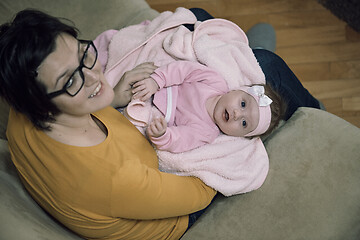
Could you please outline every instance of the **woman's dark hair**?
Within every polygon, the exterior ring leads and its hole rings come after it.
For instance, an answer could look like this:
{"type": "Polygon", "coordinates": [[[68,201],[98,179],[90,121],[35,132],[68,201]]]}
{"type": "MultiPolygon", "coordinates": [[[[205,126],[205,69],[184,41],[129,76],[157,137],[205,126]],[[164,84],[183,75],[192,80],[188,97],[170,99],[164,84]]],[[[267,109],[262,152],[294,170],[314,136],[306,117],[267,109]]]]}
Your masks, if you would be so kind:
{"type": "Polygon", "coordinates": [[[77,39],[78,32],[76,28],[69,24],[65,24],[59,19],[39,11],[28,9],[22,11],[17,14],[12,22],[7,23],[0,25],[0,96],[4,98],[15,110],[27,116],[36,127],[43,130],[49,130],[48,122],[54,122],[54,115],[60,112],[47,96],[45,86],[37,78],[37,69],[46,57],[56,49],[56,39],[59,34],[64,33],[69,34],[77,39]]]}

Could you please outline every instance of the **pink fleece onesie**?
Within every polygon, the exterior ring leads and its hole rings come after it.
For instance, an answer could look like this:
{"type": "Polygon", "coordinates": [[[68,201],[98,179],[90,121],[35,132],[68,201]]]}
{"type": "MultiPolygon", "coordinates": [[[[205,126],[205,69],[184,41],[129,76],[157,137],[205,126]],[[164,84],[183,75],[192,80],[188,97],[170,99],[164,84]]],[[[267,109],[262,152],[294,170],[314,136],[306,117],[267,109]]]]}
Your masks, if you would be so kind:
{"type": "Polygon", "coordinates": [[[176,61],[157,69],[151,76],[158,84],[160,89],[154,96],[153,103],[165,116],[168,111],[166,108],[171,107],[171,115],[167,130],[163,136],[156,138],[150,137],[151,141],[156,145],[158,149],[176,153],[190,150],[211,142],[219,135],[220,131],[209,115],[205,106],[206,100],[213,96],[225,94],[229,90],[225,81],[217,72],[199,63],[187,61],[176,61]],[[171,87],[171,98],[172,106],[167,106],[169,102],[166,98],[170,96],[166,87],[171,87]]]}

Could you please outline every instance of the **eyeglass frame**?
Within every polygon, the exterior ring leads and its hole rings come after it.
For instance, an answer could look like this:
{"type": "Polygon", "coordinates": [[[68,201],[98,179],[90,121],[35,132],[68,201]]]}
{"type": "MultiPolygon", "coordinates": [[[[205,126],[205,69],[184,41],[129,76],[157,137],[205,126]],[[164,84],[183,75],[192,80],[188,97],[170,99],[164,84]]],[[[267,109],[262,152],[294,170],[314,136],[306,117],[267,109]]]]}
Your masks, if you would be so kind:
{"type": "Polygon", "coordinates": [[[72,97],[73,97],[78,94],[83,87],[85,81],[85,77],[83,72],[82,69],[85,68],[91,70],[95,65],[98,57],[98,53],[97,49],[94,44],[93,41],[89,40],[79,40],[81,39],[77,40],[82,44],[87,44],[86,48],[82,57],[79,65],[74,71],[66,82],[61,90],[55,91],[47,94],[47,95],[50,99],[58,96],[64,93],[66,93],[72,97]],[[70,94],[72,93],[68,92],[67,87],[68,84],[72,79],[78,70],[82,81],[82,83],[79,89],[75,94],[70,94]],[[91,45],[94,48],[95,52],[95,59],[93,65],[90,67],[85,66],[84,62],[85,58],[86,55],[91,45]]]}

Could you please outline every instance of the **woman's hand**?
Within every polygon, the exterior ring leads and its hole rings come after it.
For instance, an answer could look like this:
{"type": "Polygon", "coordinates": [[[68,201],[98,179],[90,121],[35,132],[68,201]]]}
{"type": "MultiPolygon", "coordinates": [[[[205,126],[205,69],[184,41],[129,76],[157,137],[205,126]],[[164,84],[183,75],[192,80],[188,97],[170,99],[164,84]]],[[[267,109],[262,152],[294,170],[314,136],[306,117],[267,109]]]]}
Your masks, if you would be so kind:
{"type": "Polygon", "coordinates": [[[153,64],[155,63],[148,62],[140,64],[133,69],[124,73],[120,80],[114,88],[115,97],[111,105],[115,108],[122,107],[126,106],[130,101],[133,95],[132,90],[132,88],[133,84],[139,81],[150,78],[150,76],[154,71],[158,67],[153,64]]]}
{"type": "Polygon", "coordinates": [[[141,101],[145,101],[147,100],[154,94],[158,91],[159,87],[156,81],[150,77],[150,78],[145,79],[137,82],[134,84],[133,83],[133,88],[132,93],[134,94],[133,97],[135,99],[140,99],[141,101]]]}
{"type": "Polygon", "coordinates": [[[162,136],[166,132],[167,126],[167,122],[166,122],[164,117],[162,115],[161,117],[155,118],[149,125],[146,131],[147,131],[147,135],[150,137],[158,137],[162,136]]]}

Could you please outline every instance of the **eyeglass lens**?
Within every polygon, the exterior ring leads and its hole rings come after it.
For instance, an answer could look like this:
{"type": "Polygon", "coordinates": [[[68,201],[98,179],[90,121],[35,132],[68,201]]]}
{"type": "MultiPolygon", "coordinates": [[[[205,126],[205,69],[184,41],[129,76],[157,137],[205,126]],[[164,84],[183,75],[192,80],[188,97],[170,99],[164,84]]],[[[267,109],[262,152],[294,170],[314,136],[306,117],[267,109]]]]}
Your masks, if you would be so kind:
{"type": "Polygon", "coordinates": [[[94,44],[89,44],[85,45],[85,46],[83,58],[83,63],[86,68],[92,68],[94,65],[97,57],[96,54],[97,54],[95,49],[93,45],[94,44]]]}
{"type": "MultiPolygon", "coordinates": [[[[82,88],[84,79],[85,78],[81,68],[79,68],[73,75],[67,83],[66,90],[70,95],[74,95],[82,88]]],[[[95,64],[97,56],[95,55],[97,54],[92,44],[82,44],[83,50],[84,48],[84,53],[82,59],[82,64],[85,68],[92,69],[95,64]]]]}

